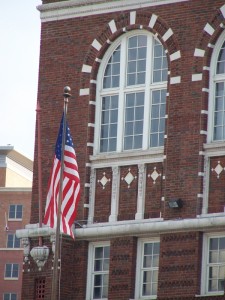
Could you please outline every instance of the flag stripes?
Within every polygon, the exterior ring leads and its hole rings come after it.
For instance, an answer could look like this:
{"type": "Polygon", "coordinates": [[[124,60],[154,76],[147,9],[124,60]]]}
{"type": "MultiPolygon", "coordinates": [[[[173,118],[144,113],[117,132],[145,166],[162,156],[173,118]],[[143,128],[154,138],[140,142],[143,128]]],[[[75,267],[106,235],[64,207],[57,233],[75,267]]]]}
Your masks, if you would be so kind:
{"type": "MultiPolygon", "coordinates": [[[[77,211],[77,207],[80,197],[80,181],[75,151],[73,145],[72,139],[70,135],[70,131],[66,123],[66,136],[64,154],[63,186],[62,197],[60,223],[60,231],[71,236],[74,239],[74,235],[72,230],[72,226],[76,217],[77,211]]],[[[48,189],[45,212],[44,224],[48,225],[52,228],[56,228],[57,224],[58,200],[59,196],[60,182],[61,160],[62,135],[63,129],[63,117],[62,119],[55,149],[55,155],[50,179],[48,189]]]]}

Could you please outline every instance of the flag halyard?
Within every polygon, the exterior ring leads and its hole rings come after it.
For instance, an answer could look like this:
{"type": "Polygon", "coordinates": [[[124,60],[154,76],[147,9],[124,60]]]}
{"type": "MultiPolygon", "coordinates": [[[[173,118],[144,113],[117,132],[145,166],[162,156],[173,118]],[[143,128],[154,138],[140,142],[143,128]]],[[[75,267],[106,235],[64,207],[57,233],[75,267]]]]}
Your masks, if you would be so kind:
{"type": "MultiPolygon", "coordinates": [[[[74,235],[72,230],[72,226],[76,217],[77,212],[77,208],[80,197],[80,181],[76,156],[73,143],[72,138],[70,134],[70,130],[66,122],[64,158],[63,179],[63,184],[62,197],[61,210],[60,231],[74,238],[74,235]]],[[[63,116],[61,122],[58,136],[55,148],[55,153],[52,171],[48,187],[48,192],[47,196],[44,220],[44,224],[48,225],[52,228],[56,228],[57,224],[58,201],[59,195],[60,183],[61,161],[61,154],[63,129],[64,115],[63,116]]]]}

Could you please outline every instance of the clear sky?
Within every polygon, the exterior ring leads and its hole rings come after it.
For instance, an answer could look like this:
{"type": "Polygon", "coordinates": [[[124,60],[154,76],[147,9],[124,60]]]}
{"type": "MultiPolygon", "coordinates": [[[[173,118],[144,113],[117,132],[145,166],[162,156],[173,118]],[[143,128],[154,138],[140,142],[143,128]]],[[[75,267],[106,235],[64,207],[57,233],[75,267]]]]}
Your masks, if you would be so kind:
{"type": "Polygon", "coordinates": [[[33,159],[34,143],[37,93],[40,38],[40,26],[41,28],[40,14],[36,7],[41,4],[41,0],[7,0],[1,2],[0,23],[0,146],[11,145],[18,151],[32,159],[33,159]]]}

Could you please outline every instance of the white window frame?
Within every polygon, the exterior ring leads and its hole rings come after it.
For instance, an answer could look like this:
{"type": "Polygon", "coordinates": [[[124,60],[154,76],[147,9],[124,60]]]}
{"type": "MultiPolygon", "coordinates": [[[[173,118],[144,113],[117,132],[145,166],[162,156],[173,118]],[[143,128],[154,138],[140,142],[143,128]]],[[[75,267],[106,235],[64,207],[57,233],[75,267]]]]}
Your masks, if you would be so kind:
{"type": "Polygon", "coordinates": [[[3,300],[4,300],[6,295],[9,295],[10,298],[8,299],[11,300],[12,299],[12,295],[16,295],[16,300],[17,298],[17,294],[15,293],[7,292],[9,293],[4,293],[3,296],[3,300]]]}
{"type": "Polygon", "coordinates": [[[11,204],[9,205],[8,218],[9,222],[10,220],[17,221],[21,221],[23,217],[23,205],[19,204],[11,204]],[[21,218],[16,218],[16,215],[18,206],[22,206],[22,214],[21,218]],[[15,206],[15,217],[10,217],[10,208],[11,206],[15,206]]]}
{"type": "Polygon", "coordinates": [[[214,113],[215,93],[215,83],[221,80],[221,81],[225,81],[225,74],[220,75],[216,75],[216,71],[218,56],[219,54],[224,41],[225,41],[225,30],[220,36],[214,47],[211,59],[210,67],[210,71],[209,92],[209,97],[208,126],[207,143],[214,143],[216,147],[218,145],[216,144],[224,143],[225,141],[223,140],[213,140],[214,122],[214,113]]]}
{"type": "Polygon", "coordinates": [[[137,249],[137,253],[136,272],[135,291],[135,300],[140,300],[157,299],[157,295],[147,296],[141,296],[143,283],[142,280],[142,274],[143,258],[144,244],[147,243],[152,243],[156,242],[160,243],[160,238],[154,237],[156,238],[143,238],[138,240],[137,249]]]}
{"type": "Polygon", "coordinates": [[[4,279],[7,280],[18,280],[19,278],[19,264],[17,263],[6,263],[5,266],[4,279]],[[6,277],[6,267],[7,265],[11,265],[11,275],[10,277],[6,277]],[[16,277],[12,277],[14,265],[17,265],[18,267],[18,276],[16,277]]]}
{"type": "MultiPolygon", "coordinates": [[[[132,36],[141,35],[152,35],[152,41],[155,37],[149,32],[145,30],[134,30],[118,38],[109,48],[103,58],[99,68],[97,79],[96,104],[95,124],[94,143],[94,156],[104,156],[117,153],[122,153],[126,154],[132,152],[136,152],[145,151],[150,149],[154,149],[156,151],[163,148],[163,146],[149,148],[150,128],[150,102],[149,100],[151,91],[159,89],[167,89],[167,81],[159,82],[155,83],[151,83],[151,87],[146,84],[134,86],[129,86],[125,87],[125,80],[124,76],[120,76],[120,88],[115,89],[118,94],[119,92],[119,99],[123,99],[123,101],[119,101],[118,127],[118,132],[117,136],[118,142],[116,151],[108,152],[100,152],[100,141],[101,119],[101,100],[102,96],[107,95],[114,95],[115,92],[113,88],[102,90],[103,82],[104,71],[108,61],[112,54],[115,49],[121,44],[125,43],[125,39],[126,39],[132,36]],[[143,139],[142,149],[137,149],[123,150],[123,128],[119,127],[120,125],[124,126],[124,113],[125,97],[126,93],[133,92],[135,93],[139,91],[145,91],[146,93],[145,100],[143,133],[143,137],[148,137],[143,139]]],[[[152,72],[148,72],[146,68],[146,82],[150,82],[150,77],[152,72]]],[[[124,71],[125,64],[120,64],[120,74],[125,74],[125,69],[124,71]]],[[[121,47],[121,56],[126,58],[125,47],[121,47]]],[[[147,57],[153,54],[148,51],[147,57]]],[[[149,70],[152,70],[152,66],[149,66],[149,70]]],[[[152,58],[148,60],[152,63],[152,58]]],[[[152,47],[148,48],[152,50],[152,47]]],[[[165,114],[165,119],[167,117],[165,114]]]]}
{"type": "Polygon", "coordinates": [[[19,240],[20,241],[21,240],[16,237],[16,236],[15,232],[14,234],[8,234],[7,237],[7,241],[6,245],[7,249],[19,249],[20,247],[20,242],[19,242],[19,247],[15,247],[15,242],[17,238],[19,240]],[[13,246],[11,247],[8,246],[9,238],[9,236],[13,236],[13,246]]]}
{"type": "MultiPolygon", "coordinates": [[[[104,241],[106,242],[93,242],[89,243],[88,256],[88,262],[87,275],[87,279],[86,296],[86,300],[93,300],[93,293],[94,281],[93,283],[94,277],[94,271],[93,273],[94,267],[94,258],[95,248],[100,247],[104,247],[109,246],[110,248],[110,242],[108,241],[104,241]]],[[[101,300],[106,300],[109,298],[101,298],[101,300]]]]}
{"type": "Polygon", "coordinates": [[[225,237],[225,232],[219,232],[215,233],[205,233],[203,237],[202,257],[201,284],[201,295],[212,295],[210,296],[217,295],[224,295],[224,291],[212,292],[208,292],[208,268],[207,263],[208,265],[209,251],[209,243],[211,238],[221,238],[225,237]]]}

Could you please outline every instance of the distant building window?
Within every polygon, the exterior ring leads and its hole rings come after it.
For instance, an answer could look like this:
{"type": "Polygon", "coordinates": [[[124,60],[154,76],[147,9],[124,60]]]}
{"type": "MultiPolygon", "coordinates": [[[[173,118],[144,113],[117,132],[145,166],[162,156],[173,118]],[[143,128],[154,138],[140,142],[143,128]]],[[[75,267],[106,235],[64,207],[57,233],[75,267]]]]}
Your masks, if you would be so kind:
{"type": "Polygon", "coordinates": [[[4,293],[3,298],[3,300],[17,300],[17,294],[13,293],[4,293]]]}
{"type": "Polygon", "coordinates": [[[103,244],[91,243],[89,249],[89,257],[88,276],[87,295],[87,299],[107,299],[108,297],[108,292],[109,270],[109,260],[110,248],[109,243],[103,244]],[[90,284],[91,286],[88,285],[90,284]]]}
{"type": "Polygon", "coordinates": [[[157,295],[158,283],[159,256],[160,244],[159,240],[139,240],[138,247],[138,258],[136,278],[136,298],[141,299],[156,299],[157,295]]]}
{"type": "Polygon", "coordinates": [[[10,205],[9,210],[9,219],[22,219],[22,215],[23,207],[22,205],[10,205]]]}
{"type": "Polygon", "coordinates": [[[5,279],[18,279],[19,275],[19,265],[17,264],[6,264],[5,267],[5,279]]]}
{"type": "Polygon", "coordinates": [[[225,236],[218,235],[214,234],[204,235],[203,256],[202,282],[202,294],[212,295],[215,294],[223,294],[225,286],[225,236]]]}
{"type": "Polygon", "coordinates": [[[20,248],[20,239],[17,238],[15,234],[8,234],[7,239],[7,248],[20,248]]]}

